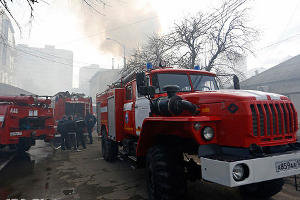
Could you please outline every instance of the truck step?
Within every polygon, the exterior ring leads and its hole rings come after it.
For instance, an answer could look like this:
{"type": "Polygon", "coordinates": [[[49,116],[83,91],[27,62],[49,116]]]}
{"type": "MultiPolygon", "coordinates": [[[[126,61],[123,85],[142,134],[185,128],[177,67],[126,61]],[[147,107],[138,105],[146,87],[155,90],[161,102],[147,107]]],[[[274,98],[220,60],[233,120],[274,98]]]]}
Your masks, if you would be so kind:
{"type": "Polygon", "coordinates": [[[126,159],[130,159],[128,160],[136,162],[137,160],[135,156],[128,155],[125,151],[121,150],[119,150],[120,157],[122,160],[126,159]]]}
{"type": "Polygon", "coordinates": [[[135,170],[137,167],[136,165],[137,159],[135,156],[131,156],[127,154],[127,153],[122,150],[119,150],[119,160],[123,161],[125,160],[129,162],[130,163],[130,167],[135,170]]]}
{"type": "Polygon", "coordinates": [[[129,156],[127,157],[135,162],[137,162],[137,158],[134,156],[129,156]]]}

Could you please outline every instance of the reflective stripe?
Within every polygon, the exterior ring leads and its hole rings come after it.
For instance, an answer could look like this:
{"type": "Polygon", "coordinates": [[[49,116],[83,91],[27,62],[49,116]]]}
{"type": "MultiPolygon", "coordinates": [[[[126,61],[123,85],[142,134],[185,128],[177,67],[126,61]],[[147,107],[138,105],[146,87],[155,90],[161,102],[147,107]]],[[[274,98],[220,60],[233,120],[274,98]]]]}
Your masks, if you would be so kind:
{"type": "Polygon", "coordinates": [[[268,95],[271,99],[272,100],[280,100],[280,97],[283,97],[283,95],[272,93],[265,92],[253,90],[220,90],[220,92],[236,95],[241,96],[251,96],[256,98],[256,100],[268,100],[268,95]]]}

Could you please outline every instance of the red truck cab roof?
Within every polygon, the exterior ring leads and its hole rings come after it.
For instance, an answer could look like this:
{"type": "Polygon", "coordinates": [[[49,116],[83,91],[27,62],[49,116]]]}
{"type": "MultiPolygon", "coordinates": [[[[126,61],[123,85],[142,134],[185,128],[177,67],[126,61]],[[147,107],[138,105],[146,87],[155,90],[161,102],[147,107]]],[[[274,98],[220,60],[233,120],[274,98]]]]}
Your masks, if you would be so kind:
{"type": "Polygon", "coordinates": [[[165,68],[159,68],[161,69],[156,69],[152,70],[149,72],[150,74],[159,73],[184,73],[189,74],[191,73],[196,74],[194,73],[201,74],[211,76],[216,76],[216,74],[209,72],[200,70],[188,69],[181,69],[165,68]]]}

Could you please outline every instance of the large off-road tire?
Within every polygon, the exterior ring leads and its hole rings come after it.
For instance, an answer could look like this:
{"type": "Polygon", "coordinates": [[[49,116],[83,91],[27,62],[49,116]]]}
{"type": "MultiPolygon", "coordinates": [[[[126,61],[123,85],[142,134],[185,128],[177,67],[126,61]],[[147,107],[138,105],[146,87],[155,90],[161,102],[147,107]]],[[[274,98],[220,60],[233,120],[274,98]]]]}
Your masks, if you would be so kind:
{"type": "Polygon", "coordinates": [[[107,137],[106,130],[104,129],[102,129],[102,139],[101,143],[102,147],[102,155],[104,159],[105,160],[111,162],[117,159],[118,153],[118,143],[108,138],[107,137]]]}
{"type": "Polygon", "coordinates": [[[186,192],[186,180],[184,172],[182,153],[179,152],[174,148],[162,145],[158,145],[153,147],[148,151],[146,159],[147,183],[147,187],[149,196],[149,200],[175,200],[184,199],[186,192]]]}
{"type": "Polygon", "coordinates": [[[240,186],[240,188],[239,188],[242,195],[243,196],[268,199],[281,191],[284,184],[284,180],[282,178],[280,179],[276,179],[268,181],[261,182],[248,185],[240,186]]]}

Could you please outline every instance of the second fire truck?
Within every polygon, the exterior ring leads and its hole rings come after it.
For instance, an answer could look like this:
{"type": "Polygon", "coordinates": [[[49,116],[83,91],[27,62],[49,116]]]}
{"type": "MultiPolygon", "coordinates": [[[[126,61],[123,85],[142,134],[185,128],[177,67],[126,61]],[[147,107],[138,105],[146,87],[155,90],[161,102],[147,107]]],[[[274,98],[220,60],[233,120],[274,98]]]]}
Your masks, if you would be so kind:
{"type": "Polygon", "coordinates": [[[197,70],[163,68],[165,69],[153,69],[125,77],[104,92],[97,95],[98,131],[102,138],[102,154],[105,160],[112,161],[120,154],[135,161],[137,167],[146,167],[147,185],[150,200],[173,199],[183,199],[186,192],[186,181],[200,179],[230,187],[239,187],[241,193],[249,196],[269,198],[282,190],[284,177],[300,174],[300,150],[296,135],[298,128],[297,113],[293,104],[287,97],[277,94],[248,90],[239,90],[239,85],[235,76],[235,90],[219,90],[215,74],[208,72],[197,70]],[[199,163],[192,158],[194,154],[200,159],[199,163]]]}
{"type": "Polygon", "coordinates": [[[92,99],[89,97],[87,97],[83,94],[75,93],[71,93],[71,94],[68,91],[64,92],[60,92],[55,95],[54,96],[52,101],[52,106],[54,109],[54,117],[56,121],[62,120],[63,116],[70,116],[70,115],[79,117],[84,119],[88,112],[89,113],[93,113],[92,108],[92,99]]]}
{"type": "Polygon", "coordinates": [[[51,103],[51,100],[37,97],[27,96],[0,96],[0,149],[3,148],[8,147],[11,149],[15,149],[21,152],[29,150],[31,146],[35,145],[35,140],[40,139],[49,142],[54,136],[55,131],[54,126],[53,109],[48,107],[51,103]]]}

